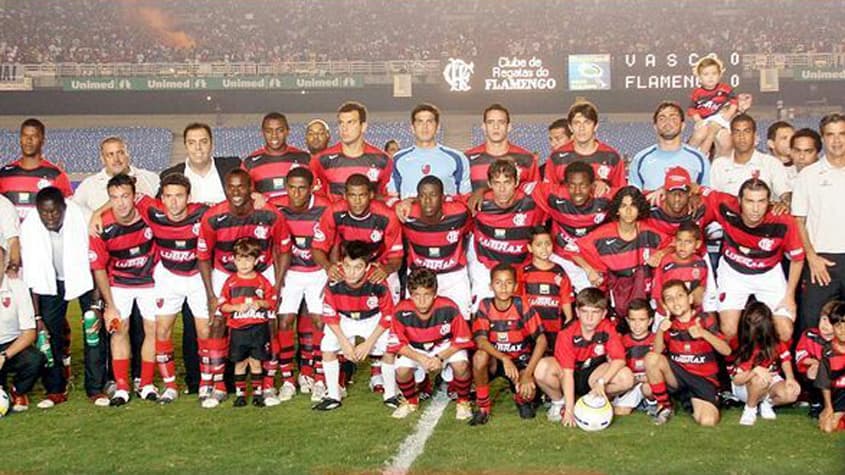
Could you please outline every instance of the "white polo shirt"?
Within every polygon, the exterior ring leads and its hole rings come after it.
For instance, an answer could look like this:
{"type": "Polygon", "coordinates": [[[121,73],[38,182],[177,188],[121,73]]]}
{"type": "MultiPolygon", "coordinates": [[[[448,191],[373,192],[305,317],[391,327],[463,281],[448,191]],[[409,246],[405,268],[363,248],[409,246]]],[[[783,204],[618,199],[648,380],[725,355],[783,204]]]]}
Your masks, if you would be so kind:
{"type": "Polygon", "coordinates": [[[0,193],[0,232],[7,242],[11,238],[19,237],[20,233],[20,225],[21,221],[15,207],[10,200],[0,193]]]}
{"type": "MultiPolygon", "coordinates": [[[[72,198],[81,208],[87,220],[91,214],[105,204],[109,199],[107,188],[108,181],[112,178],[104,169],[99,172],[84,179],[77,188],[72,198]]],[[[130,165],[128,175],[136,178],[136,192],[151,196],[157,195],[160,180],[158,175],[147,170],[136,168],[130,165]]]]}
{"type": "Polygon", "coordinates": [[[0,344],[10,343],[19,337],[24,330],[36,329],[36,325],[34,317],[34,310],[29,292],[22,280],[18,279],[13,279],[3,276],[0,285],[0,344]]]}
{"type": "Polygon", "coordinates": [[[214,164],[212,158],[212,163],[208,172],[204,176],[194,172],[188,160],[186,160],[184,174],[189,180],[191,184],[191,193],[190,202],[212,204],[220,203],[226,199],[222,178],[219,174],[217,168],[214,164]]]}
{"type": "Polygon", "coordinates": [[[719,157],[712,162],[710,172],[710,186],[719,191],[737,196],[742,183],[756,175],[769,186],[772,192],[772,200],[778,200],[784,194],[792,191],[787,177],[786,168],[779,159],[755,149],[750,159],[744,164],[735,163],[734,155],[719,157]]]}
{"type": "Polygon", "coordinates": [[[826,157],[822,157],[815,163],[808,166],[801,171],[797,177],[791,203],[792,215],[806,218],[806,227],[810,240],[816,252],[823,253],[845,254],[845,206],[842,201],[845,190],[845,167],[833,167],[826,157]]]}

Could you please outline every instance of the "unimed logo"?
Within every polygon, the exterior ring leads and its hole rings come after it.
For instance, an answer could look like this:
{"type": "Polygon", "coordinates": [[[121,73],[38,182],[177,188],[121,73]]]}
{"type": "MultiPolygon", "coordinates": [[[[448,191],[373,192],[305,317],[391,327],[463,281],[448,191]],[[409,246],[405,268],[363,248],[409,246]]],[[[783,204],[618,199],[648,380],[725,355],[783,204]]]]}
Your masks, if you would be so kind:
{"type": "Polygon", "coordinates": [[[450,58],[443,71],[443,76],[445,80],[450,86],[450,91],[457,92],[465,92],[471,90],[470,81],[471,77],[474,72],[474,62],[468,63],[461,59],[450,58]]]}

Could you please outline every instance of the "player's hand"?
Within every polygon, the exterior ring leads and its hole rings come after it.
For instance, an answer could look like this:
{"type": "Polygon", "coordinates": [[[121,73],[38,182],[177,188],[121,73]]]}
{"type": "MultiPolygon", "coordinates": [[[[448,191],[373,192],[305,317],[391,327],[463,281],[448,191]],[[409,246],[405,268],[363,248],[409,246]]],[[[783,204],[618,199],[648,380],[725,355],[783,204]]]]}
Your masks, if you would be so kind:
{"type": "Polygon", "coordinates": [[[106,323],[107,327],[109,333],[114,333],[120,331],[121,321],[121,317],[117,309],[111,306],[107,306],[103,312],[103,316],[106,323]]]}
{"type": "Polygon", "coordinates": [[[691,337],[695,339],[700,339],[703,335],[704,329],[701,327],[699,318],[696,318],[695,322],[688,328],[688,332],[691,337]]]}
{"type": "Polygon", "coordinates": [[[366,360],[372,349],[373,344],[370,344],[366,341],[365,341],[355,347],[354,352],[356,357],[356,361],[360,362],[366,360]]]}
{"type": "Polygon", "coordinates": [[[587,277],[591,284],[596,287],[600,287],[603,283],[603,279],[602,274],[598,272],[591,268],[587,273],[587,277]]]}
{"type": "Polygon", "coordinates": [[[526,373],[521,376],[519,382],[516,386],[517,391],[521,397],[525,400],[533,400],[536,390],[536,386],[531,375],[526,373]]]}
{"type": "Polygon", "coordinates": [[[800,392],[800,384],[793,378],[787,378],[785,381],[786,388],[788,392],[793,391],[800,392]]]}
{"type": "Polygon", "coordinates": [[[328,276],[331,281],[339,282],[339,281],[343,280],[343,274],[341,266],[339,263],[333,263],[328,269],[328,276]]]}
{"type": "Polygon", "coordinates": [[[413,200],[408,198],[398,202],[395,206],[395,212],[398,219],[401,223],[405,223],[411,211],[413,200]]]}
{"type": "Polygon", "coordinates": [[[214,316],[217,312],[218,310],[219,302],[217,297],[212,297],[208,299],[207,303],[208,309],[208,313],[210,317],[214,316]]]}
{"type": "Polygon", "coordinates": [[[9,262],[6,269],[6,275],[10,278],[19,278],[19,271],[22,265],[20,255],[16,256],[10,257],[9,262]]]}
{"type": "Polygon", "coordinates": [[[739,113],[743,113],[750,109],[753,103],[753,96],[749,93],[742,93],[737,95],[737,109],[739,113]]]}
{"type": "Polygon", "coordinates": [[[778,310],[784,309],[789,312],[789,315],[796,316],[797,306],[794,296],[790,293],[784,296],[780,303],[773,309],[774,313],[779,315],[778,310]]]}
{"type": "Polygon", "coordinates": [[[814,359],[806,359],[807,371],[807,375],[808,379],[815,380],[818,374],[819,366],[819,361],[814,359]]]}
{"type": "Polygon", "coordinates": [[[436,357],[427,357],[424,365],[425,369],[429,372],[434,372],[438,371],[442,368],[442,364],[440,359],[436,357]]]}
{"type": "MultiPolygon", "coordinates": [[[[694,192],[691,190],[689,195],[688,206],[688,212],[690,215],[694,215],[698,209],[704,205],[703,200],[699,192],[694,192]]],[[[700,191],[700,186],[699,188],[696,184],[696,188],[700,191]]]]}
{"type": "Polygon", "coordinates": [[[576,425],[572,414],[571,411],[564,411],[562,415],[562,419],[561,421],[563,426],[566,427],[575,427],[576,425]]]}
{"type": "Polygon", "coordinates": [[[89,224],[89,234],[92,236],[99,236],[102,232],[103,228],[103,224],[102,217],[100,213],[94,213],[91,217],[89,224]]]}
{"type": "Polygon", "coordinates": [[[756,366],[751,370],[756,376],[762,380],[766,387],[771,384],[771,375],[770,371],[766,368],[760,366],[756,366]]]}
{"type": "Polygon", "coordinates": [[[809,266],[811,281],[814,284],[822,286],[826,286],[830,284],[831,278],[827,268],[835,266],[835,262],[834,262],[822,257],[815,253],[808,253],[806,259],[809,266]]]}
{"type": "Polygon", "coordinates": [[[251,197],[253,201],[253,208],[256,210],[260,210],[264,208],[268,203],[266,199],[262,193],[256,192],[251,193],[251,197]]]}
{"type": "Polygon", "coordinates": [[[646,263],[649,267],[656,268],[659,266],[662,259],[664,255],[664,253],[660,251],[650,252],[646,263]]]}
{"type": "Polygon", "coordinates": [[[667,317],[662,320],[658,328],[659,331],[664,332],[668,331],[671,327],[671,319],[667,317]]]}
{"type": "Polygon", "coordinates": [[[603,399],[607,399],[606,391],[605,382],[596,381],[595,385],[592,387],[590,392],[595,396],[602,397],[603,399]]]}
{"type": "Polygon", "coordinates": [[[479,190],[474,191],[467,200],[467,206],[473,217],[475,217],[480,210],[483,199],[483,191],[479,190]]]}
{"type": "Polygon", "coordinates": [[[369,277],[368,281],[372,283],[382,283],[387,279],[388,275],[385,271],[382,265],[377,263],[374,263],[371,265],[372,271],[369,277]]]}
{"type": "Polygon", "coordinates": [[[776,216],[784,215],[790,213],[790,207],[789,203],[782,201],[776,201],[771,204],[770,209],[772,214],[776,216]]]}
{"type": "Polygon", "coordinates": [[[506,357],[501,361],[505,374],[513,383],[517,383],[519,378],[519,372],[516,366],[511,359],[506,357]]]}
{"type": "Polygon", "coordinates": [[[340,341],[341,351],[344,356],[351,362],[356,363],[359,361],[356,356],[356,348],[345,338],[341,338],[340,341]]]}
{"type": "Polygon", "coordinates": [[[664,200],[665,196],[665,190],[661,187],[647,194],[646,197],[647,200],[652,207],[656,206],[664,200]]]}
{"type": "Polygon", "coordinates": [[[823,428],[828,425],[828,420],[833,417],[834,413],[832,409],[825,407],[819,415],[819,428],[823,428]]]}
{"type": "Polygon", "coordinates": [[[604,195],[610,191],[610,186],[604,181],[600,179],[594,180],[594,184],[593,197],[600,197],[604,195]]]}

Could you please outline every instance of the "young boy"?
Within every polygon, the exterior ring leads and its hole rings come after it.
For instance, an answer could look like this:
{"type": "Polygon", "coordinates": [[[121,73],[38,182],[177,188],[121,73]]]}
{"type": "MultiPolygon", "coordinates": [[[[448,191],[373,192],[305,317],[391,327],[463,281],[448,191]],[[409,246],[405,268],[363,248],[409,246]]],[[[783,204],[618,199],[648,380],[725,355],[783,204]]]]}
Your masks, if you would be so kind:
{"type": "Polygon", "coordinates": [[[573,300],[572,287],[570,280],[561,266],[549,260],[553,252],[553,241],[550,231],[541,225],[532,229],[528,249],[532,256],[532,262],[523,268],[519,286],[522,298],[530,310],[539,314],[542,322],[547,341],[547,357],[553,351],[556,337],[558,333],[573,317],[571,304],[573,300]]]}
{"type": "Polygon", "coordinates": [[[833,329],[834,337],[830,344],[824,351],[815,382],[815,386],[821,390],[824,403],[824,408],[819,417],[819,426],[821,430],[828,433],[845,430],[845,303],[840,303],[831,309],[828,318],[833,329]]]}
{"type": "Polygon", "coordinates": [[[375,282],[373,276],[375,270],[372,265],[375,259],[375,246],[364,241],[344,241],[341,247],[342,260],[341,264],[342,280],[327,284],[324,296],[323,321],[329,330],[325,332],[320,346],[323,356],[323,367],[327,388],[326,397],[311,408],[320,411],[329,411],[341,407],[341,394],[339,380],[340,367],[337,353],[342,353],[346,360],[355,363],[366,360],[370,356],[382,356],[382,373],[385,381],[383,397],[386,406],[396,409],[399,405],[396,391],[393,354],[386,353],[389,329],[393,318],[394,308],[390,289],[385,283],[375,282]],[[355,344],[356,336],[364,339],[363,343],[355,344]]]}
{"type": "Polygon", "coordinates": [[[652,399],[652,393],[646,380],[645,363],[645,355],[653,349],[655,334],[650,330],[654,319],[654,313],[649,303],[643,299],[633,299],[629,305],[626,321],[628,332],[622,336],[622,343],[625,350],[626,365],[633,375],[634,381],[634,387],[627,392],[613,399],[614,415],[628,415],[645,400],[647,410],[653,410],[657,404],[652,399]]]}
{"type": "Polygon", "coordinates": [[[577,320],[560,332],[557,339],[553,357],[544,358],[539,364],[535,373],[537,384],[552,401],[546,417],[553,422],[562,422],[565,427],[575,426],[574,413],[575,403],[580,396],[591,393],[607,398],[626,392],[634,386],[633,374],[625,365],[625,352],[620,338],[613,323],[606,318],[608,311],[608,299],[602,290],[592,287],[583,290],[577,294],[575,301],[577,320]]]}
{"type": "Polygon", "coordinates": [[[229,358],[234,364],[234,377],[236,392],[234,407],[242,407],[247,405],[246,387],[246,372],[249,367],[251,381],[254,389],[253,406],[264,407],[262,386],[263,382],[263,364],[271,359],[270,336],[273,332],[277,299],[271,283],[262,275],[255,270],[255,265],[262,252],[260,244],[256,238],[244,237],[236,240],[233,246],[234,262],[237,272],[228,277],[223,287],[219,301],[219,310],[225,316],[230,332],[229,358]]]}
{"type": "Polygon", "coordinates": [[[824,305],[821,312],[818,327],[806,329],[799,339],[795,349],[795,362],[797,371],[805,383],[805,389],[808,389],[810,404],[809,415],[814,418],[818,417],[823,408],[820,392],[814,386],[824,349],[828,346],[833,339],[833,330],[828,316],[833,307],[845,302],[839,301],[831,301],[824,305]]]}
{"type": "Polygon", "coordinates": [[[450,380],[457,395],[456,420],[467,420],[472,416],[470,398],[471,375],[467,350],[473,346],[472,338],[469,326],[457,304],[447,297],[438,296],[437,274],[427,268],[420,268],[410,274],[407,285],[410,298],[400,301],[396,308],[389,339],[389,352],[399,355],[396,361],[396,380],[405,400],[391,415],[395,418],[404,418],[417,410],[419,403],[417,379],[423,379],[428,372],[441,371],[445,380],[450,380]]]}
{"type": "Polygon", "coordinates": [[[545,352],[547,344],[539,314],[526,307],[521,298],[514,295],[516,284],[516,270],[508,264],[498,264],[490,270],[491,289],[494,297],[484,298],[480,303],[472,325],[473,334],[477,347],[473,360],[473,374],[476,391],[477,411],[473,412],[469,425],[482,425],[488,423],[491,407],[489,380],[503,375],[508,379],[512,387],[516,404],[521,418],[526,419],[533,418],[535,414],[533,403],[535,392],[534,371],[538,362],[545,352]]]}
{"type": "Polygon", "coordinates": [[[730,128],[729,123],[738,110],[738,102],[734,90],[727,84],[720,81],[724,72],[723,63],[714,55],[709,55],[704,57],[695,64],[693,71],[699,80],[700,86],[694,89],[691,94],[691,103],[686,113],[695,121],[695,128],[689,144],[708,154],[711,147],[716,141],[716,156],[723,156],[730,148],[730,128]]]}
{"type": "Polygon", "coordinates": [[[662,301],[670,317],[661,323],[655,336],[654,350],[646,355],[645,362],[647,378],[651,390],[660,408],[654,416],[654,423],[658,425],[666,424],[672,415],[672,404],[668,394],[678,394],[683,399],[691,399],[694,421],[703,426],[715,426],[719,421],[717,374],[719,370],[716,353],[726,356],[731,354],[731,349],[720,332],[718,320],[711,315],[698,313],[694,308],[692,295],[684,282],[680,280],[670,280],[664,284],[662,291],[662,301]]]}
{"type": "Polygon", "coordinates": [[[699,253],[702,243],[702,232],[699,226],[692,222],[683,222],[675,234],[674,243],[674,252],[665,255],[655,270],[652,288],[652,298],[660,315],[654,323],[654,329],[658,327],[667,313],[666,309],[659,303],[662,301],[660,292],[665,282],[676,279],[683,281],[692,294],[695,307],[701,309],[703,302],[708,280],[708,268],[704,257],[699,253]]]}

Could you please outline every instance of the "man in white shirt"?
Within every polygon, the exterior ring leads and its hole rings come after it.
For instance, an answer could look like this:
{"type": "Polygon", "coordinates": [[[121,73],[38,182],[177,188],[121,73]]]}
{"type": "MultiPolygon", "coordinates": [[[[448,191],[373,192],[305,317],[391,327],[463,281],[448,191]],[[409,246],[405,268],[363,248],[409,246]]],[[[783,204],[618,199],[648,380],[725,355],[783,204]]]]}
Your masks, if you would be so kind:
{"type": "Polygon", "coordinates": [[[716,190],[731,194],[736,196],[742,183],[751,178],[755,177],[765,182],[771,188],[773,201],[787,201],[792,191],[787,178],[786,169],[781,161],[770,155],[756,150],[756,123],[752,117],[746,114],[740,114],[731,119],[731,136],[734,149],[731,155],[716,158],[711,164],[710,177],[710,186],[716,190]]]}
{"type": "MultiPolygon", "coordinates": [[[[4,272],[0,272],[0,384],[10,390],[13,413],[27,410],[29,405],[28,394],[34,386],[44,361],[44,357],[33,345],[36,339],[36,324],[31,299],[24,283],[20,280],[6,276],[4,272]],[[4,386],[10,373],[14,374],[11,386],[4,386]]],[[[4,268],[4,258],[5,250],[0,244],[0,268],[4,268]]]]}
{"type": "Polygon", "coordinates": [[[100,144],[100,157],[103,163],[104,167],[101,171],[84,179],[77,188],[73,196],[73,201],[81,207],[86,218],[90,218],[91,214],[108,202],[107,183],[110,178],[118,174],[126,174],[136,179],[136,187],[139,192],[151,196],[155,196],[159,187],[159,178],[157,174],[147,170],[137,168],[131,165],[131,158],[125,141],[121,137],[111,136],[102,140],[100,144]]]}
{"type": "Polygon", "coordinates": [[[845,115],[834,113],[826,116],[821,120],[820,127],[825,154],[823,158],[803,169],[796,180],[791,212],[798,221],[799,234],[805,249],[807,263],[803,278],[804,292],[802,296],[798,332],[817,326],[822,306],[831,299],[845,299],[845,208],[842,204],[842,193],[845,188],[845,115]]]}

